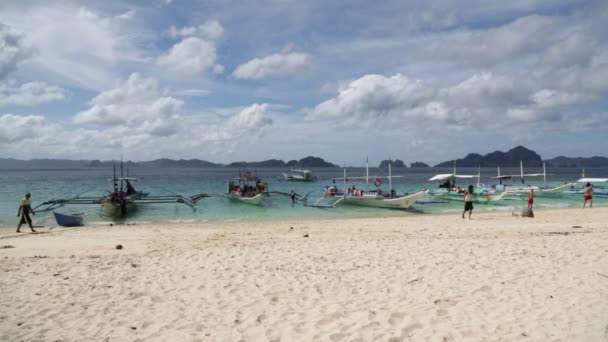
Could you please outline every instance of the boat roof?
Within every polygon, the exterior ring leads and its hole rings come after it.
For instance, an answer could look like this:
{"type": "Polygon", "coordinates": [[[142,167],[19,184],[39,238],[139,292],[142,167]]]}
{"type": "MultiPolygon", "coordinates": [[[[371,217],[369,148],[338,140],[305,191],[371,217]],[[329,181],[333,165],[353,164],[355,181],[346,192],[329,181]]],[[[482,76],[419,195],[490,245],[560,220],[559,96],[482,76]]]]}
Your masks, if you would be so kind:
{"type": "Polygon", "coordinates": [[[397,175],[393,176],[359,176],[349,177],[343,178],[345,177],[341,177],[331,178],[334,180],[342,180],[346,179],[347,181],[350,180],[369,180],[380,179],[399,178],[404,178],[407,176],[403,175],[397,175]]]}
{"type": "Polygon", "coordinates": [[[111,178],[107,180],[110,181],[118,181],[122,180],[127,181],[137,181],[137,178],[127,177],[114,177],[116,178],[111,178]]]}
{"type": "Polygon", "coordinates": [[[292,172],[306,173],[310,173],[312,171],[305,169],[306,170],[298,169],[293,169],[289,171],[292,172]]]}
{"type": "MultiPolygon", "coordinates": [[[[521,174],[517,174],[513,175],[503,175],[492,177],[492,179],[504,179],[521,178],[522,176],[521,174]]],[[[532,174],[523,174],[523,178],[524,177],[537,177],[545,175],[551,175],[549,174],[538,173],[534,173],[532,174]]]]}
{"type": "Polygon", "coordinates": [[[608,182],[608,178],[583,178],[581,179],[580,179],[576,182],[585,183],[599,183],[608,182]]]}
{"type": "Polygon", "coordinates": [[[455,174],[451,173],[453,174],[438,174],[429,179],[429,181],[444,180],[452,178],[464,178],[468,179],[478,177],[474,175],[459,175],[455,174]]]}

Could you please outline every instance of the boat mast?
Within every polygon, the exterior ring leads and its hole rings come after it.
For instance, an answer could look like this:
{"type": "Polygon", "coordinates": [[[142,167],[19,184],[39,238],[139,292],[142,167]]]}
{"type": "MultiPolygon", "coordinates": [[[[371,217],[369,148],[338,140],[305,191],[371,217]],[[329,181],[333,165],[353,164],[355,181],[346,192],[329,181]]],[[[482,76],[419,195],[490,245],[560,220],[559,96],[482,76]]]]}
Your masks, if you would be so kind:
{"type": "Polygon", "coordinates": [[[477,181],[478,179],[477,185],[479,186],[480,183],[481,185],[480,180],[480,165],[478,165],[478,174],[477,181]]]}
{"type": "Polygon", "coordinates": [[[523,169],[523,161],[520,160],[520,171],[521,183],[523,184],[525,183],[523,169]]]}
{"type": "Polygon", "coordinates": [[[121,155],[121,165],[120,163],[121,169],[120,171],[121,175],[121,183],[120,190],[123,191],[123,179],[124,181],[123,172],[123,160],[121,155]]]}
{"type": "Polygon", "coordinates": [[[544,186],[546,186],[546,173],[545,162],[543,162],[543,172],[544,186]]]}
{"type": "MultiPolygon", "coordinates": [[[[388,176],[389,182],[389,192],[392,194],[392,177],[391,166],[392,162],[389,158],[389,165],[388,163],[389,171],[389,178],[388,176]]],[[[391,198],[392,196],[391,194],[391,198]]]]}
{"type": "Polygon", "coordinates": [[[112,182],[113,180],[114,193],[118,192],[117,191],[116,172],[116,166],[114,162],[113,167],[113,177],[112,182]]]}
{"type": "Polygon", "coordinates": [[[346,196],[346,165],[344,165],[343,178],[344,179],[343,182],[343,196],[346,196]]]}
{"type": "Polygon", "coordinates": [[[366,157],[366,190],[369,190],[369,168],[368,157],[366,157]]]}

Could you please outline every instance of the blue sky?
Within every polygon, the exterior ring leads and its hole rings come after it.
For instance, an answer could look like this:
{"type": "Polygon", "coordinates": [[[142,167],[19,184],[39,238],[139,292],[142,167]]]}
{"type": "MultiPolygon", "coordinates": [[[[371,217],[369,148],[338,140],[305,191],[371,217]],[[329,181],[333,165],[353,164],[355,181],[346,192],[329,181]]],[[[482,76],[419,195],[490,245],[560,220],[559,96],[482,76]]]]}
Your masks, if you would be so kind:
{"type": "Polygon", "coordinates": [[[431,163],[462,157],[469,152],[486,153],[522,144],[539,152],[542,157],[607,155],[608,101],[608,5],[607,1],[557,0],[553,1],[525,0],[502,2],[478,0],[450,1],[362,1],[338,2],[316,1],[190,1],[186,0],[116,1],[8,1],[0,2],[0,157],[33,158],[114,159],[120,154],[131,160],[148,160],[162,157],[203,159],[216,162],[294,159],[315,155],[339,164],[362,165],[367,155],[373,164],[389,157],[431,163]]]}

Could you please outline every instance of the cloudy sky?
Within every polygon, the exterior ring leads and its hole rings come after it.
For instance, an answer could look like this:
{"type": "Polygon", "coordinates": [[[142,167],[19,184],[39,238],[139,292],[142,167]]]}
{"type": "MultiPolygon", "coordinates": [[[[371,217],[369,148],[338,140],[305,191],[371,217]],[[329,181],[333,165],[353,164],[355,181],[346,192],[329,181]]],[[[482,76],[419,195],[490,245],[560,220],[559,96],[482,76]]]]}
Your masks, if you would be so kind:
{"type": "Polygon", "coordinates": [[[0,4],[0,157],[31,158],[116,159],[121,154],[132,160],[148,160],[162,157],[203,159],[215,162],[296,159],[315,154],[337,164],[362,165],[367,155],[373,164],[388,157],[433,163],[464,156],[468,152],[486,153],[523,144],[546,157],[608,155],[608,1],[575,0],[347,1],[300,1],[278,0],[236,1],[215,0],[69,1],[3,0],[0,4]]]}

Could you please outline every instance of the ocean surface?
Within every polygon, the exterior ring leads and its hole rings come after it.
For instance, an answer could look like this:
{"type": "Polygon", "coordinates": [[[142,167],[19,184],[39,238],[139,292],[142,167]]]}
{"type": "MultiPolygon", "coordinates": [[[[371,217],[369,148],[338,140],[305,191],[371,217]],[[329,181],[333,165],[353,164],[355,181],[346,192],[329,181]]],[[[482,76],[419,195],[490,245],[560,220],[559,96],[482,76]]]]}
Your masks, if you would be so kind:
{"type": "MultiPolygon", "coordinates": [[[[420,204],[408,210],[385,209],[345,206],[324,209],[305,206],[303,200],[292,204],[287,196],[276,195],[265,199],[260,206],[235,202],[223,197],[205,198],[197,203],[196,210],[179,203],[139,205],[136,211],[130,214],[127,220],[133,223],[240,221],[245,223],[252,220],[273,219],[340,218],[402,216],[408,217],[433,213],[453,213],[458,216],[462,209],[462,203],[454,201],[446,203],[420,204]]],[[[65,170],[0,170],[0,226],[14,226],[18,220],[16,215],[20,201],[28,190],[32,195],[33,207],[47,200],[83,196],[102,196],[112,189],[112,169],[100,168],[65,170]]],[[[139,178],[134,184],[137,189],[153,195],[167,195],[178,194],[188,197],[199,193],[225,194],[227,180],[238,176],[239,168],[177,168],[147,169],[129,169],[130,176],[139,178]]],[[[343,177],[343,168],[322,168],[310,170],[320,179],[314,182],[303,183],[281,180],[281,174],[289,170],[274,168],[259,169],[250,169],[251,173],[256,174],[267,184],[270,191],[286,192],[293,191],[308,198],[308,204],[312,204],[323,195],[324,188],[333,184],[332,177],[343,177]]],[[[393,188],[400,194],[435,188],[438,184],[427,181],[435,174],[452,172],[452,168],[409,168],[393,170],[393,175],[405,175],[406,177],[393,179],[393,188]]],[[[106,216],[100,205],[67,205],[55,210],[62,213],[84,212],[87,224],[107,223],[117,219],[106,216]]],[[[536,197],[535,207],[577,207],[582,205],[582,195],[566,195],[556,198],[536,197]]],[[[576,181],[581,175],[581,169],[548,169],[547,185],[554,186],[576,181]]],[[[507,211],[526,206],[526,199],[512,199],[489,205],[475,204],[475,211],[507,211]]],[[[33,217],[35,225],[56,225],[52,212],[40,212],[33,217]]],[[[481,168],[481,183],[494,184],[492,177],[496,175],[496,168],[481,168]]],[[[586,169],[586,177],[608,177],[608,169],[586,169]]],[[[347,168],[347,176],[365,176],[365,168],[347,168]]],[[[346,186],[366,189],[365,181],[348,181],[346,186]]],[[[526,178],[526,184],[543,185],[542,177],[526,178]]],[[[460,168],[457,173],[477,175],[478,169],[460,168]]],[[[388,171],[370,167],[370,175],[387,175],[388,171]]],[[[593,205],[604,205],[608,203],[608,198],[596,196],[593,205]]],[[[501,174],[519,174],[519,168],[502,168],[501,174]]],[[[526,168],[525,173],[542,173],[542,169],[526,168]]],[[[387,179],[380,187],[388,191],[387,179]]],[[[459,182],[459,186],[466,186],[470,182],[459,182]]],[[[341,180],[335,182],[341,187],[345,184],[341,180]]],[[[376,188],[371,180],[368,188],[376,188]]]]}

